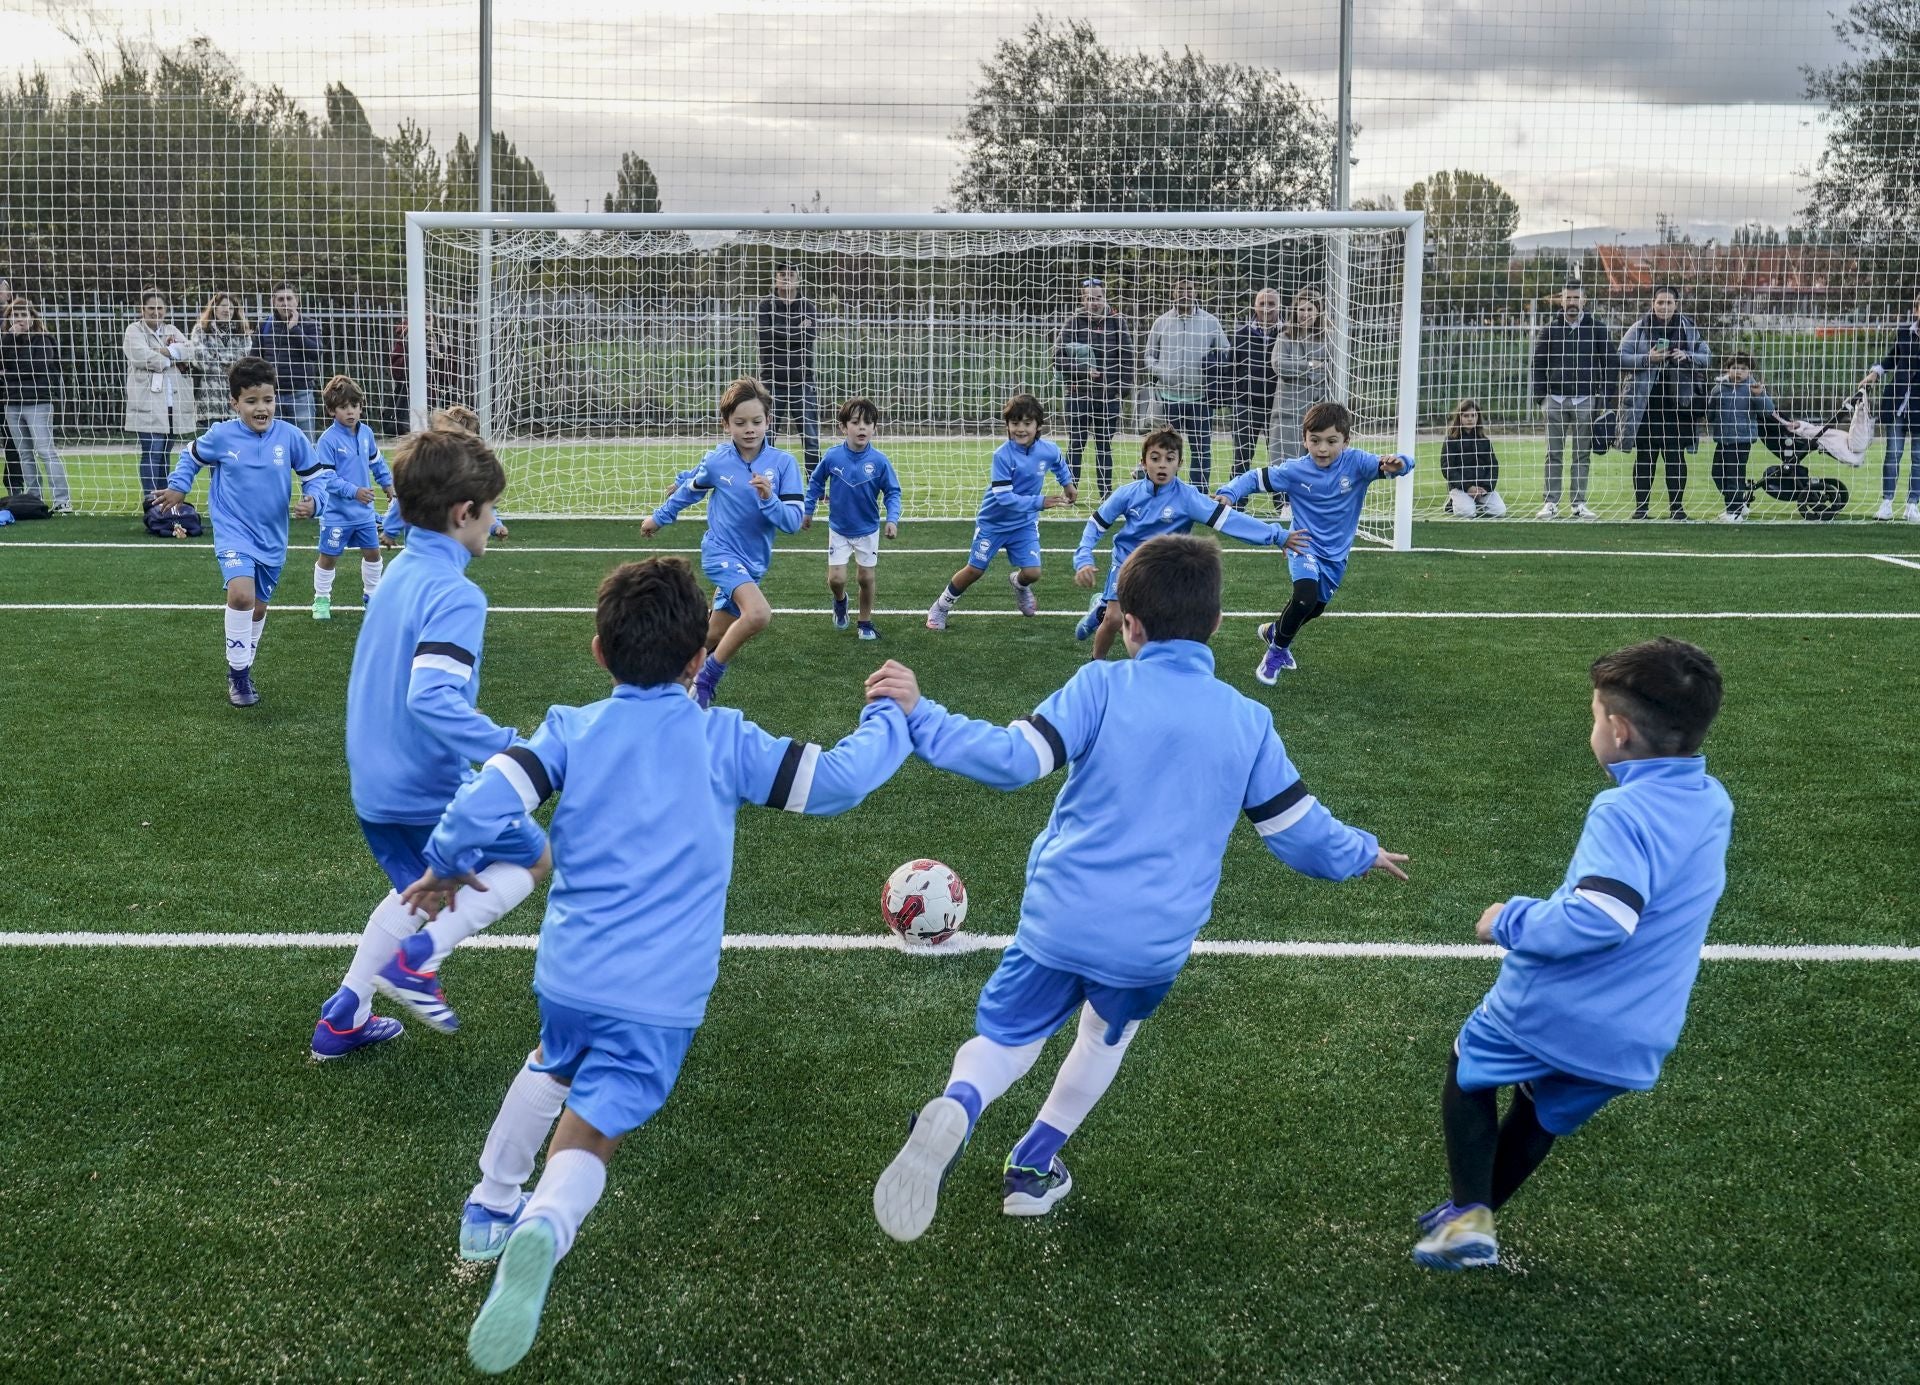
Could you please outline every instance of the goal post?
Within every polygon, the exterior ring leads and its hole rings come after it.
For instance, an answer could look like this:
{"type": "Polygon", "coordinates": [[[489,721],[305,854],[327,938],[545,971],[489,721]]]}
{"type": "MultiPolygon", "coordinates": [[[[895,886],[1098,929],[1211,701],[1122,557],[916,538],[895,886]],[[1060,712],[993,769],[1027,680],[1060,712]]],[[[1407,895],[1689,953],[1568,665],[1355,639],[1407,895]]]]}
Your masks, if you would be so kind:
{"type": "MultiPolygon", "coordinates": [[[[1299,296],[1345,306],[1344,320],[1321,325],[1342,344],[1344,400],[1356,415],[1356,445],[1415,454],[1419,414],[1422,212],[1326,213],[772,215],[413,212],[406,215],[408,408],[416,428],[446,403],[490,401],[490,435],[510,467],[509,510],[524,515],[629,517],[646,513],[719,436],[712,408],[728,379],[763,373],[757,319],[780,264],[796,264],[821,451],[837,440],[834,412],[846,397],[873,397],[885,419],[879,441],[901,473],[908,519],[970,519],[978,502],[1005,397],[1019,389],[1039,394],[1063,450],[1082,430],[1094,433],[1077,470],[1091,502],[1099,434],[1111,431],[1116,485],[1133,472],[1143,431],[1175,423],[1191,438],[1210,420],[1212,485],[1222,485],[1252,443],[1255,464],[1268,460],[1271,421],[1237,382],[1230,352],[1195,363],[1194,307],[1215,316],[1226,339],[1249,322],[1255,293],[1275,289],[1285,317],[1299,296]],[[1122,388],[1069,388],[1079,364],[1059,335],[1094,283],[1130,339],[1122,388]]],[[[1369,493],[1361,530],[1370,541],[1410,548],[1416,480],[1405,478],[1369,493]]],[[[778,444],[800,456],[811,402],[794,380],[774,384],[778,444]]]]}

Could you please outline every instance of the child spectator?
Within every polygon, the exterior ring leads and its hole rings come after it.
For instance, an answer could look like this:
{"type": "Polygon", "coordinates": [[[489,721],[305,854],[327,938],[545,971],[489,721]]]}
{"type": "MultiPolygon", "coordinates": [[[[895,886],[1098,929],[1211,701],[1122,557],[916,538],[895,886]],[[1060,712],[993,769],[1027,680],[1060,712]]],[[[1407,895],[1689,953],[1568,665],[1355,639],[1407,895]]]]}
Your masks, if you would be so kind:
{"type": "Polygon", "coordinates": [[[1742,523],[1752,502],[1753,489],[1748,479],[1748,457],[1759,434],[1760,421],[1773,413],[1776,406],[1753,373],[1753,357],[1744,351],[1729,355],[1727,371],[1717,379],[1708,395],[1708,418],[1715,449],[1710,473],[1726,504],[1720,521],[1728,523],[1742,523]]]}
{"type": "Polygon", "coordinates": [[[985,573],[996,553],[1004,550],[1013,569],[1009,577],[1021,615],[1031,617],[1038,612],[1031,586],[1041,577],[1038,513],[1075,503],[1078,491],[1058,446],[1041,436],[1047,422],[1042,406],[1032,394],[1017,393],[1007,402],[1002,415],[1008,439],[993,454],[989,486],[977,512],[973,541],[968,558],[930,609],[925,622],[928,630],[945,630],[947,618],[963,594],[985,573]],[[1044,476],[1050,472],[1063,489],[1061,495],[1043,496],[1044,476]]]}
{"type": "Polygon", "coordinates": [[[1699,749],[1722,701],[1722,681],[1714,662],[1695,646],[1662,638],[1608,653],[1591,665],[1591,752],[1617,783],[1595,798],[1562,884],[1547,900],[1519,896],[1487,907],[1476,924],[1477,937],[1507,949],[1496,983],[1459,1032],[1448,1065],[1441,1103],[1452,1197],[1420,1217],[1422,1236],[1412,1257],[1427,1268],[1455,1270],[1499,1264],[1493,1214],[1516,1192],[1554,1146],[1622,1092],[1651,1089],[1680,1034],[1712,913],[1723,890],[1733,808],[1722,785],[1708,774],[1699,749]],[[1498,1118],[1496,1090],[1515,1087],[1505,1119],[1498,1118]]]}
{"type": "Polygon", "coordinates": [[[745,645],[769,626],[772,611],[759,585],[770,566],[774,533],[796,533],[803,520],[803,481],[793,455],[767,443],[771,399],[757,380],[735,379],[720,399],[719,414],[730,438],[705,456],[691,478],[642,523],[642,536],[649,539],[690,505],[711,497],[708,528],[701,541],[702,571],[715,585],[715,605],[708,631],[709,654],[693,684],[693,695],[703,709],[710,706],[727,668],[745,645]]]}
{"type": "Polygon", "coordinates": [[[1140,545],[1120,571],[1117,595],[1130,661],[1088,663],[1032,714],[1003,727],[965,718],[921,697],[912,672],[891,661],[868,679],[869,698],[892,698],[906,710],[915,752],[929,763],[997,789],[1013,791],[1064,769],[1067,774],[1046,827],[1029,854],[1018,929],[976,1006],[976,1035],[957,1051],[946,1090],[919,1110],[905,1146],[877,1181],[872,1202],[881,1229],[898,1241],[912,1241],[930,1225],[942,1183],[984,1110],[1033,1066],[1048,1038],[1078,1013],[1078,1034],[1036,1119],[1003,1165],[1003,1213],[1020,1217],[1046,1214],[1073,1186],[1059,1151],[1112,1083],[1129,1044],[1175,982],[1210,914],[1230,833],[1242,813],[1279,860],[1316,879],[1347,880],[1378,869],[1404,880],[1404,856],[1384,851],[1372,835],[1342,824],[1306,790],[1266,710],[1218,678],[1207,644],[1221,618],[1222,577],[1218,545],[1200,536],[1162,536],[1140,545]]]}
{"type": "Polygon", "coordinates": [[[876,404],[863,396],[845,402],[837,413],[844,441],[829,450],[812,471],[806,488],[802,528],[810,528],[815,511],[824,494],[829,508],[827,581],[833,600],[834,628],[845,630],[849,624],[846,580],[849,557],[855,561],[859,599],[858,636],[863,640],[879,639],[872,622],[883,500],[885,512],[885,538],[896,539],[903,493],[889,458],[871,443],[881,419],[876,404]]]}
{"type": "Polygon", "coordinates": [[[380,492],[397,505],[392,476],[370,428],[362,422],[366,396],[351,378],[340,374],[327,381],[321,401],[334,420],[318,441],[318,453],[333,472],[324,489],[319,519],[319,535],[312,617],[317,620],[330,620],[330,600],[338,559],[349,546],[360,549],[363,600],[370,601],[382,575],[378,523],[371,503],[380,492]]]}
{"type": "Polygon", "coordinates": [[[1499,463],[1491,441],[1484,433],[1479,406],[1473,399],[1460,401],[1450,421],[1441,454],[1440,465],[1449,489],[1450,506],[1457,517],[1470,518],[1480,515],[1497,518],[1506,516],[1507,506],[1498,492],[1499,463]]]}
{"type": "Polygon", "coordinates": [[[304,494],[295,511],[302,519],[313,514],[325,480],[324,466],[304,432],[276,416],[276,376],[272,366],[259,357],[242,357],[229,372],[230,405],[235,416],[214,425],[184,449],[166,484],[149,498],[171,509],[185,501],[201,468],[211,468],[208,511],[214,532],[214,553],[226,592],[224,631],[231,706],[253,706],[260,700],[250,677],[272,596],[284,566],[288,541],[290,487],[297,484],[304,494]]]}

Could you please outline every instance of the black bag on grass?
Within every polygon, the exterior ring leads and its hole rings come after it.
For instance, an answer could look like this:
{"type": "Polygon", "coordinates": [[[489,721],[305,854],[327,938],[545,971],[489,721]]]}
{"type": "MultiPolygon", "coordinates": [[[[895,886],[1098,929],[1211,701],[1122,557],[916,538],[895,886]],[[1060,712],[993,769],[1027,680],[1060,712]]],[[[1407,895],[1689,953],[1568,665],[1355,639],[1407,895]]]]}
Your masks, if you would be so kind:
{"type": "Polygon", "coordinates": [[[40,520],[50,518],[51,510],[39,496],[23,493],[0,497],[0,508],[11,512],[15,521],[40,520]]]}
{"type": "Polygon", "coordinates": [[[199,537],[204,531],[203,521],[193,506],[183,502],[173,511],[159,504],[150,504],[145,508],[144,526],[151,535],[164,538],[182,538],[199,537]]]}

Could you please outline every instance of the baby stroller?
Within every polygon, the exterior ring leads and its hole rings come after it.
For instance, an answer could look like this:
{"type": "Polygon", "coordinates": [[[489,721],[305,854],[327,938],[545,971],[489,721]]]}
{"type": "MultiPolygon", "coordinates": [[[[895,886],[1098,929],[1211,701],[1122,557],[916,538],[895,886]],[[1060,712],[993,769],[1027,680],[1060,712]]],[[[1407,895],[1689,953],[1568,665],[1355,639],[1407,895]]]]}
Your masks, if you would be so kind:
{"type": "Polygon", "coordinates": [[[1756,486],[1749,486],[1748,504],[1754,488],[1797,508],[1803,520],[1828,521],[1845,509],[1850,494],[1847,486],[1838,480],[1814,478],[1805,464],[1806,457],[1823,453],[1851,467],[1861,467],[1874,433],[1873,413],[1864,390],[1852,395],[1838,410],[1821,422],[1785,418],[1776,411],[1761,422],[1759,440],[1782,460],[1766,469],[1756,486]]]}

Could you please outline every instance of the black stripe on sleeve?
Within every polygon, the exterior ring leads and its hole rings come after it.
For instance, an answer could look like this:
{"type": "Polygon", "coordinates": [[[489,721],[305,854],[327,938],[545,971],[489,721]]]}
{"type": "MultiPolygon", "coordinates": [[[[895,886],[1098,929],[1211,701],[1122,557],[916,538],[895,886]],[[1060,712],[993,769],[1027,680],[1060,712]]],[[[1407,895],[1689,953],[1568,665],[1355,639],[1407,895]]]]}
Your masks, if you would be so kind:
{"type": "Polygon", "coordinates": [[[794,503],[802,503],[804,498],[802,494],[798,493],[780,493],[778,498],[783,502],[794,503]]]}
{"type": "Polygon", "coordinates": [[[1632,887],[1622,882],[1606,877],[1590,875],[1582,878],[1576,883],[1575,890],[1589,890],[1616,899],[1631,909],[1636,916],[1644,911],[1645,903],[1644,897],[1632,887]]]}
{"type": "Polygon", "coordinates": [[[794,780],[805,749],[804,744],[796,740],[790,741],[775,776],[766,801],[766,806],[775,809],[784,809],[791,795],[794,780]]]}
{"type": "Polygon", "coordinates": [[[714,489],[713,483],[710,481],[703,483],[697,480],[690,480],[688,483],[688,488],[696,492],[707,491],[714,489]]]}
{"type": "Polygon", "coordinates": [[[1270,467],[1261,467],[1256,474],[1256,488],[1263,492],[1270,492],[1272,488],[1270,481],[1270,467]]]}
{"type": "Polygon", "coordinates": [[[1046,741],[1053,755],[1055,769],[1064,768],[1068,761],[1067,751],[1062,737],[1046,718],[1037,712],[1025,719],[1046,741]]]}
{"type": "Polygon", "coordinates": [[[295,468],[295,475],[305,478],[323,470],[330,470],[334,468],[323,462],[315,462],[314,464],[305,468],[295,468]]]}
{"type": "Polygon", "coordinates": [[[1007,489],[1011,487],[1013,483],[1010,479],[1005,481],[996,481],[990,482],[989,489],[994,490],[1007,489]]]}
{"type": "Polygon", "coordinates": [[[471,668],[476,664],[476,658],[472,653],[455,644],[443,642],[422,641],[416,645],[414,652],[416,658],[422,655],[437,655],[451,658],[471,668]]]}
{"type": "Polygon", "coordinates": [[[205,457],[198,451],[198,440],[196,439],[189,447],[189,451],[195,461],[204,466],[210,467],[219,465],[218,460],[205,457]]]}
{"type": "Polygon", "coordinates": [[[1245,817],[1256,824],[1278,816],[1297,804],[1309,794],[1303,781],[1298,779],[1266,802],[1244,808],[1245,817]]]}
{"type": "Polygon", "coordinates": [[[1228,507],[1224,502],[1218,504],[1205,522],[1208,527],[1218,528],[1221,520],[1228,507]]]}
{"type": "Polygon", "coordinates": [[[539,801],[543,802],[553,794],[553,788],[550,775],[539,757],[526,746],[514,745],[504,752],[506,756],[520,767],[528,778],[539,801]]]}

